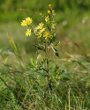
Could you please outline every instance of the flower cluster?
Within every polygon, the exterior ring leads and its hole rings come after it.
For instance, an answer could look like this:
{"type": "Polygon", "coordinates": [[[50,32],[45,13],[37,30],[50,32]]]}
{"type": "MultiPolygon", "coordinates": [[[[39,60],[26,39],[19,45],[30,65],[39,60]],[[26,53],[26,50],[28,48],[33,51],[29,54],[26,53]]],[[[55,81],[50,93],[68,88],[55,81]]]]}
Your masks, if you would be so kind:
{"type": "Polygon", "coordinates": [[[25,18],[27,19],[22,20],[21,25],[21,26],[26,27],[24,26],[28,26],[32,23],[32,19],[29,17],[25,18]]]}
{"type": "Polygon", "coordinates": [[[35,37],[36,35],[36,38],[41,39],[39,38],[43,39],[42,38],[46,40],[51,39],[53,36],[53,31],[55,28],[54,16],[55,14],[54,9],[53,11],[52,7],[50,3],[49,8],[44,18],[44,21],[40,23],[36,26],[35,27],[34,29],[29,28],[29,27],[32,23],[32,18],[28,17],[26,19],[22,20],[21,25],[21,26],[26,27],[27,27],[27,29],[25,33],[26,36],[31,36],[32,31],[35,37]]]}
{"type": "Polygon", "coordinates": [[[44,37],[46,40],[49,36],[50,38],[50,32],[48,31],[47,30],[44,23],[39,23],[38,25],[34,30],[34,32],[37,37],[37,38],[44,37]]]}
{"type": "MultiPolygon", "coordinates": [[[[22,20],[21,25],[21,26],[26,27],[30,26],[32,23],[32,18],[28,17],[26,19],[22,20]]],[[[31,36],[31,29],[28,28],[25,33],[26,36],[31,36]]]]}

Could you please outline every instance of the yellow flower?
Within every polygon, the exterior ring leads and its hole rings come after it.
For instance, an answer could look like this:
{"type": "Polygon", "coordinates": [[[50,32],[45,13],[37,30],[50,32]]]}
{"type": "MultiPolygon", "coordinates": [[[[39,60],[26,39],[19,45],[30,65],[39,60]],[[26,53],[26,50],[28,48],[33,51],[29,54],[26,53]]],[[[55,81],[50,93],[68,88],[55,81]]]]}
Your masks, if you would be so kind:
{"type": "Polygon", "coordinates": [[[44,25],[44,23],[39,23],[39,26],[38,24],[37,29],[42,29],[44,25]]]}
{"type": "Polygon", "coordinates": [[[40,33],[43,33],[44,32],[46,28],[42,28],[40,31],[40,33]]]}
{"type": "Polygon", "coordinates": [[[22,26],[24,27],[30,25],[32,23],[32,19],[29,17],[28,17],[24,20],[22,20],[21,25],[22,26]]]}
{"type": "Polygon", "coordinates": [[[49,14],[51,14],[51,11],[49,10],[46,12],[49,14]]]}
{"type": "Polygon", "coordinates": [[[46,22],[50,21],[49,20],[49,16],[46,16],[45,19],[46,22]]]}
{"type": "Polygon", "coordinates": [[[25,35],[28,36],[26,37],[31,36],[31,29],[27,29],[25,35]]]}
{"type": "Polygon", "coordinates": [[[42,29],[38,31],[38,38],[39,38],[43,35],[43,31],[44,32],[46,28],[42,28],[42,29]]]}
{"type": "Polygon", "coordinates": [[[28,17],[25,19],[27,25],[30,25],[32,22],[32,18],[28,17]]]}
{"type": "Polygon", "coordinates": [[[41,37],[46,28],[44,28],[44,23],[39,23],[39,24],[34,30],[35,35],[39,38],[41,37]]]}
{"type": "Polygon", "coordinates": [[[45,32],[46,28],[44,28],[37,30],[35,28],[34,32],[37,37],[38,38],[42,37],[43,33],[45,32]]]}
{"type": "Polygon", "coordinates": [[[39,38],[43,35],[39,32],[36,34],[37,38],[39,38]]]}
{"type": "Polygon", "coordinates": [[[46,31],[45,31],[43,35],[43,38],[44,36],[46,40],[49,36],[50,38],[50,32],[46,31]]]}
{"type": "Polygon", "coordinates": [[[52,5],[50,4],[47,6],[52,7],[52,5]]]}
{"type": "Polygon", "coordinates": [[[25,27],[23,26],[27,26],[27,25],[25,20],[22,20],[21,25],[21,26],[25,27]]]}

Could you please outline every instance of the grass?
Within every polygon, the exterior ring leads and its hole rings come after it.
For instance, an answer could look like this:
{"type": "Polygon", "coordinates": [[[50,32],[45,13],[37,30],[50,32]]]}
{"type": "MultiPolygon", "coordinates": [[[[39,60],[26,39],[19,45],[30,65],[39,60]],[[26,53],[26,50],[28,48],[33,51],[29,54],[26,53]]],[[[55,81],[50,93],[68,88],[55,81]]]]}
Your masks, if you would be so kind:
{"type": "Polygon", "coordinates": [[[11,23],[3,24],[3,22],[0,26],[0,85],[0,109],[3,110],[90,110],[90,49],[89,51],[90,45],[90,30],[89,32],[90,26],[90,22],[89,20],[90,16],[88,12],[83,14],[82,16],[77,16],[76,12],[71,16],[73,17],[68,17],[72,13],[68,13],[68,16],[66,15],[59,19],[63,22],[59,23],[58,24],[57,31],[56,29],[57,35],[57,39],[61,40],[61,45],[58,49],[60,55],[59,59],[53,55],[51,50],[49,55],[52,60],[53,60],[53,64],[51,61],[50,70],[50,81],[52,89],[53,90],[49,91],[45,88],[46,82],[44,71],[40,71],[35,69],[35,62],[36,56],[35,49],[33,46],[34,39],[30,39],[30,41],[24,37],[24,33],[19,24],[20,23],[11,23]],[[14,38],[18,48],[19,48],[18,55],[15,54],[11,48],[8,40],[8,36],[12,36],[14,38]]]}

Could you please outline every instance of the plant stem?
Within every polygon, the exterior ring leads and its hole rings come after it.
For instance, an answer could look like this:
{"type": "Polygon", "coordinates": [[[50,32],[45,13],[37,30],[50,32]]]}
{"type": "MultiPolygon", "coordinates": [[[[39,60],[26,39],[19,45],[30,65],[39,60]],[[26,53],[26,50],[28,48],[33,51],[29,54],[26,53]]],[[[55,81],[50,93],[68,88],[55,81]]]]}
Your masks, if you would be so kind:
{"type": "Polygon", "coordinates": [[[47,76],[49,75],[49,62],[48,58],[47,45],[47,40],[45,43],[45,50],[46,60],[46,64],[47,76]]]}
{"type": "Polygon", "coordinates": [[[51,95],[52,87],[51,86],[50,75],[49,66],[49,62],[48,49],[48,44],[46,40],[45,45],[45,50],[46,64],[46,69],[45,67],[46,71],[46,88],[45,86],[46,91],[45,96],[45,101],[47,107],[49,103],[49,95],[51,95]]]}

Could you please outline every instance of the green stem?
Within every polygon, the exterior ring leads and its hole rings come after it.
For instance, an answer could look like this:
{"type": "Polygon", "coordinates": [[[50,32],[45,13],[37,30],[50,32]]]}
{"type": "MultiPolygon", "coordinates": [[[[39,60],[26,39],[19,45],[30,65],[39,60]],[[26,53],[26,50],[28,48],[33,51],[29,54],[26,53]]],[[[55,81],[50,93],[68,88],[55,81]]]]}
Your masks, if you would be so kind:
{"type": "Polygon", "coordinates": [[[45,49],[46,61],[46,68],[47,76],[46,74],[47,80],[47,89],[51,91],[52,89],[50,79],[50,75],[49,77],[50,73],[49,68],[49,62],[48,51],[48,47],[47,40],[45,44],[45,49]]]}
{"type": "Polygon", "coordinates": [[[47,76],[49,75],[49,63],[47,50],[47,42],[45,42],[45,48],[46,60],[46,64],[47,76]]]}

